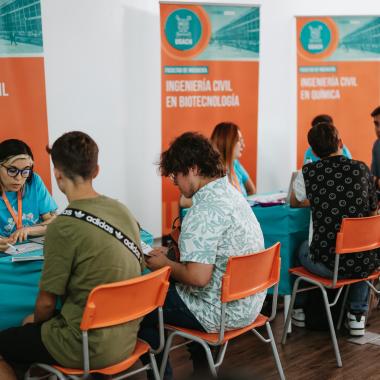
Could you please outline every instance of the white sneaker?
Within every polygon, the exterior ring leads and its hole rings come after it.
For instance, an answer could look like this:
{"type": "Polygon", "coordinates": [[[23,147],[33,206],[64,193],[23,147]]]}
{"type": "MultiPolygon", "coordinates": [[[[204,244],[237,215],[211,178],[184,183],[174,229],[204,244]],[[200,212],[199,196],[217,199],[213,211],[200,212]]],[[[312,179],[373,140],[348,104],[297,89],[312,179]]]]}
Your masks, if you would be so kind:
{"type": "Polygon", "coordinates": [[[292,325],[299,327],[305,327],[305,314],[303,309],[302,308],[292,309],[292,315],[291,317],[292,325]]]}
{"type": "Polygon", "coordinates": [[[346,327],[347,327],[351,336],[364,336],[365,332],[365,318],[364,314],[354,314],[348,311],[347,316],[346,327]]]}

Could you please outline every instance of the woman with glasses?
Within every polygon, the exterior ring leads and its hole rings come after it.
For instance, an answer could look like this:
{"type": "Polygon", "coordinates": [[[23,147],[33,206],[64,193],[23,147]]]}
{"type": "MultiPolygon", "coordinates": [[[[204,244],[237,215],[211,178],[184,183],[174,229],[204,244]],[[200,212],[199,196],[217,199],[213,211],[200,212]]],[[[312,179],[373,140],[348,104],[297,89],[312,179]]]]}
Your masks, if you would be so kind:
{"type": "Polygon", "coordinates": [[[26,240],[30,236],[36,236],[43,235],[46,230],[46,225],[55,217],[55,213],[57,206],[39,176],[33,172],[33,155],[29,146],[22,141],[14,139],[9,139],[0,143],[0,251],[4,251],[12,244],[26,240]]]}

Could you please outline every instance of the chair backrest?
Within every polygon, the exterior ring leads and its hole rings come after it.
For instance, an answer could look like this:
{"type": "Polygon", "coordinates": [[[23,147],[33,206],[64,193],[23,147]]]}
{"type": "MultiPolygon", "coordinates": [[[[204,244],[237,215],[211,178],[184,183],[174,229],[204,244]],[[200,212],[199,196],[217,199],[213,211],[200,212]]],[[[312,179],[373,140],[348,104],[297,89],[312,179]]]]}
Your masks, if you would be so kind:
{"type": "Polygon", "coordinates": [[[280,243],[277,243],[269,248],[259,252],[245,255],[230,257],[227,263],[225,274],[223,277],[221,298],[222,302],[228,302],[246,297],[263,291],[275,285],[279,281],[280,275],[280,243]]]}
{"type": "Polygon", "coordinates": [[[159,307],[163,306],[169,286],[170,267],[165,267],[151,273],[128,280],[97,286],[89,294],[80,325],[81,330],[87,330],[112,326],[128,322],[144,316],[159,307]]]}
{"type": "Polygon", "coordinates": [[[380,248],[380,214],[375,216],[359,218],[343,218],[340,231],[337,235],[336,242],[336,255],[359,252],[371,250],[378,248],[380,248]]]}

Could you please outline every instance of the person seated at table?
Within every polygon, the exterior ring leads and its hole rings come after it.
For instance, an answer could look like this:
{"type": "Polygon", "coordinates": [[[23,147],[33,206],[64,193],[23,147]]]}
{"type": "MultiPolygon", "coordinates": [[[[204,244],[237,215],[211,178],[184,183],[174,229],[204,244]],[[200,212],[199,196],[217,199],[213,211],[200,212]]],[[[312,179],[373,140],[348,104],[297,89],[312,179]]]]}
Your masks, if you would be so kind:
{"type": "MultiPolygon", "coordinates": [[[[193,200],[193,205],[189,210],[182,223],[179,240],[180,262],[173,261],[167,257],[165,248],[157,248],[150,253],[150,257],[146,259],[147,265],[152,271],[167,265],[171,267],[172,284],[169,290],[164,307],[164,319],[166,323],[209,332],[218,332],[220,325],[221,301],[220,302],[221,280],[229,257],[256,252],[264,249],[263,235],[259,224],[248,203],[232,185],[225,174],[225,169],[219,153],[213,147],[208,139],[200,134],[189,132],[177,138],[168,149],[161,154],[160,165],[161,175],[171,178],[184,196],[193,200]]],[[[247,325],[254,321],[261,310],[265,297],[265,292],[227,304],[226,323],[227,329],[239,328],[247,325]]],[[[150,343],[155,347],[158,343],[157,312],[148,316],[143,320],[139,336],[150,343]]],[[[204,351],[200,345],[194,344],[191,350],[195,370],[207,366],[204,351]]],[[[170,377],[169,369],[166,374],[166,378],[170,377]]]]}
{"type": "Polygon", "coordinates": [[[49,193],[41,179],[33,170],[34,160],[32,152],[30,148],[25,142],[15,139],[3,140],[0,145],[0,251],[4,251],[8,248],[8,244],[13,244],[17,242],[26,240],[28,236],[44,235],[48,223],[54,219],[57,208],[56,204],[49,193]]]}
{"type": "MultiPolygon", "coordinates": [[[[81,132],[69,132],[60,137],[48,150],[51,155],[54,166],[54,175],[59,188],[65,195],[69,202],[68,208],[53,221],[48,227],[45,240],[44,253],[45,260],[34,312],[34,321],[23,326],[7,329],[0,332],[0,380],[14,380],[15,376],[11,365],[23,367],[35,362],[65,366],[75,368],[83,368],[82,341],[80,323],[89,292],[98,285],[125,280],[141,275],[143,265],[138,224],[128,209],[121,203],[96,192],[92,183],[98,172],[98,146],[90,136],[81,132]],[[128,241],[128,245],[110,232],[110,228],[104,230],[102,226],[111,225],[120,231],[128,241]],[[56,312],[56,303],[59,296],[62,301],[62,309],[56,312]],[[92,223],[88,220],[89,216],[98,223],[92,223]]],[[[111,365],[128,357],[134,350],[140,321],[133,321],[122,325],[94,330],[89,334],[90,362],[93,369],[111,365]]]]}
{"type": "MultiPolygon", "coordinates": [[[[230,183],[240,192],[245,196],[255,194],[256,190],[254,183],[245,169],[239,160],[245,147],[243,136],[238,126],[231,122],[222,122],[215,126],[210,139],[214,148],[220,152],[225,169],[230,183]]],[[[181,196],[180,201],[180,207],[191,207],[191,199],[187,199],[181,196]]]]}
{"type": "MultiPolygon", "coordinates": [[[[308,138],[309,143],[316,155],[321,159],[317,162],[306,164],[295,179],[291,196],[291,206],[298,207],[310,204],[312,217],[312,232],[309,237],[309,241],[304,241],[299,250],[298,257],[301,264],[309,271],[323,277],[332,278],[334,269],[336,236],[343,218],[364,217],[375,215],[377,210],[377,202],[374,182],[369,169],[366,164],[360,161],[350,159],[342,155],[343,143],[335,126],[329,123],[321,123],[309,130],[308,138]]],[[[380,262],[377,250],[373,251],[344,255],[340,258],[338,274],[340,278],[365,278],[378,268],[380,262]]],[[[365,314],[368,309],[368,287],[366,283],[362,282],[351,285],[348,303],[349,310],[347,316],[349,329],[352,335],[363,335],[365,331],[365,314]]],[[[300,321],[304,320],[304,315],[301,310],[296,310],[294,317],[300,321]]]]}
{"type": "MultiPolygon", "coordinates": [[[[311,127],[313,127],[321,123],[327,123],[334,124],[333,119],[330,115],[324,114],[320,114],[313,118],[312,122],[311,123],[311,127]]],[[[305,164],[318,161],[320,159],[314,153],[311,147],[309,146],[304,155],[304,161],[303,163],[305,164]]],[[[348,158],[351,159],[352,157],[351,153],[345,145],[343,145],[342,152],[343,155],[348,158]]]]}

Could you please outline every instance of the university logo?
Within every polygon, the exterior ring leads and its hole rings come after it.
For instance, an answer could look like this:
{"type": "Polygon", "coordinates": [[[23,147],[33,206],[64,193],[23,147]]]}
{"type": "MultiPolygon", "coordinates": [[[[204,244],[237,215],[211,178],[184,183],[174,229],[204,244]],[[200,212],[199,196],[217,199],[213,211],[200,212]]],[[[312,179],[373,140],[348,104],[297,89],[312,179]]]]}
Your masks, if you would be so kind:
{"type": "Polygon", "coordinates": [[[202,24],[197,14],[188,9],[183,8],[173,11],[168,17],[165,26],[165,34],[167,40],[172,47],[178,50],[189,50],[194,48],[200,41],[202,34],[202,24]]]}
{"type": "Polygon", "coordinates": [[[300,39],[303,49],[312,54],[317,54],[321,53],[326,50],[329,46],[331,41],[331,31],[325,23],[318,20],[314,20],[304,25],[301,31],[300,35],[300,39]]]}

